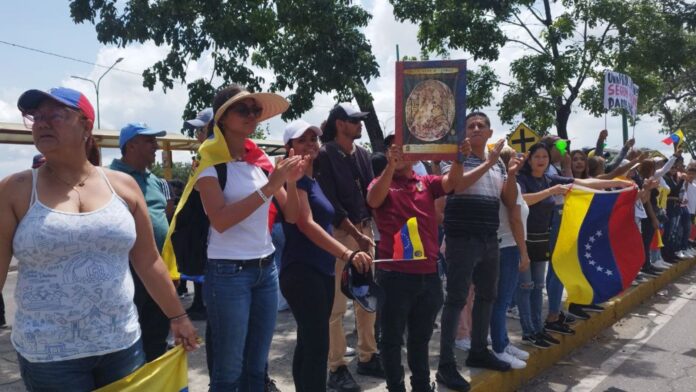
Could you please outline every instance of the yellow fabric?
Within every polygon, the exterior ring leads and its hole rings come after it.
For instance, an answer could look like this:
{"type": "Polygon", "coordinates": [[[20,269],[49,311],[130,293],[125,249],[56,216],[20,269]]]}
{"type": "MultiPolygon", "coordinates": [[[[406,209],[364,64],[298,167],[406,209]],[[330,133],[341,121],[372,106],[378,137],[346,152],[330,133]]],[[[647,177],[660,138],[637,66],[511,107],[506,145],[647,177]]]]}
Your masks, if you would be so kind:
{"type": "Polygon", "coordinates": [[[407,228],[409,236],[413,249],[413,259],[417,260],[422,259],[426,259],[423,245],[419,234],[418,227],[418,223],[416,217],[408,218],[407,224],[407,228]]]}
{"type": "Polygon", "coordinates": [[[145,365],[131,374],[115,382],[94,391],[95,392],[149,392],[153,391],[164,392],[183,392],[188,391],[187,355],[183,348],[183,346],[179,345],[155,360],[145,365]]]}
{"type": "Polygon", "coordinates": [[[679,141],[677,145],[677,147],[680,147],[685,141],[685,137],[681,129],[678,129],[674,134],[678,136],[679,137],[679,141]]]}
{"type": "Polygon", "coordinates": [[[198,165],[194,172],[190,177],[183,192],[170,225],[164,245],[162,253],[162,257],[166,264],[170,266],[170,274],[173,279],[178,280],[180,276],[176,266],[177,265],[173,247],[171,240],[171,236],[176,226],[177,216],[185,204],[194,187],[201,172],[207,168],[218,164],[231,161],[232,159],[227,146],[223,135],[218,126],[214,126],[214,137],[203,142],[199,148],[198,153],[200,160],[198,165]]]}
{"type": "Polygon", "coordinates": [[[659,209],[665,209],[667,208],[667,204],[668,196],[670,192],[670,188],[661,186],[658,188],[657,205],[659,209]]]}
{"type": "Polygon", "coordinates": [[[571,188],[565,199],[561,224],[558,237],[552,257],[552,267],[559,278],[563,282],[568,293],[567,300],[572,303],[588,304],[593,302],[594,292],[590,284],[583,274],[578,257],[578,234],[593,198],[593,193],[579,189],[571,188]]]}
{"type": "Polygon", "coordinates": [[[657,246],[660,248],[664,247],[664,242],[663,244],[662,236],[660,230],[656,230],[656,234],[658,242],[657,246]]]}

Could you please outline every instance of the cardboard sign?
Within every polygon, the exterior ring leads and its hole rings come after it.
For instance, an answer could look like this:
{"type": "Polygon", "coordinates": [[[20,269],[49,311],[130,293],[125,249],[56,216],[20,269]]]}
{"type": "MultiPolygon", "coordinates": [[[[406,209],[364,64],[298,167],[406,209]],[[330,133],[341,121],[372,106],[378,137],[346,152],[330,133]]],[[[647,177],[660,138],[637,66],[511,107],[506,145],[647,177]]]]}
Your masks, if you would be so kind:
{"type": "Polygon", "coordinates": [[[446,61],[412,61],[396,63],[396,100],[395,123],[395,142],[403,147],[404,158],[410,160],[432,159],[437,160],[452,160],[457,158],[459,144],[463,141],[465,133],[466,99],[466,60],[448,60],[446,61]]]}
{"type": "Polygon", "coordinates": [[[520,123],[513,132],[509,135],[507,139],[510,146],[516,151],[520,153],[526,153],[533,144],[538,143],[541,139],[541,137],[524,123],[520,123]]]}
{"type": "Polygon", "coordinates": [[[634,84],[629,76],[617,72],[609,71],[605,71],[604,103],[604,108],[608,110],[624,109],[634,119],[637,114],[637,103],[639,90],[638,86],[634,84]]]}

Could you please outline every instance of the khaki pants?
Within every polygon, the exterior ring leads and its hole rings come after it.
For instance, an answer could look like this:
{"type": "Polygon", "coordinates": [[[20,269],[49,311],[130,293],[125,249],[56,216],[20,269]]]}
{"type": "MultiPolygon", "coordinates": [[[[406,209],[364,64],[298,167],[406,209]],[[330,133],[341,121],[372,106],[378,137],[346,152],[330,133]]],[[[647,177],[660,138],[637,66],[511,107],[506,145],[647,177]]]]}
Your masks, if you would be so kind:
{"type": "MultiPolygon", "coordinates": [[[[330,332],[329,367],[332,372],[339,367],[347,364],[343,358],[347,347],[343,325],[343,318],[347,308],[347,299],[340,288],[341,275],[346,262],[336,258],[335,294],[334,301],[329,323],[330,332]]],[[[358,342],[357,353],[360,362],[368,362],[377,350],[374,328],[376,318],[375,313],[368,313],[355,301],[353,307],[357,324],[358,342]]],[[[358,250],[358,244],[348,233],[335,227],[334,238],[351,250],[358,250]]],[[[373,239],[372,231],[369,224],[355,226],[363,233],[373,239]]],[[[369,253],[375,254],[372,248],[369,253]]]]}

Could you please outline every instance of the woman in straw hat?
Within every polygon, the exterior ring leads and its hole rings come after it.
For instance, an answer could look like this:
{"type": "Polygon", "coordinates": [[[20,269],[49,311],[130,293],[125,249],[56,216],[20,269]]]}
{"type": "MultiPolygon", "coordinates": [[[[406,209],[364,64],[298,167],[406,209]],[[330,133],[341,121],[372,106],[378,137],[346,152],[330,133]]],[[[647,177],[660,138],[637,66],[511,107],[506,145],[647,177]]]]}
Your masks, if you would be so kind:
{"type": "Polygon", "coordinates": [[[157,250],[145,200],[137,184],[130,176],[99,167],[92,137],[94,110],[84,95],[72,89],[57,88],[47,91],[29,90],[19,98],[18,106],[31,130],[35,146],[47,159],[40,168],[14,173],[0,182],[0,290],[4,284],[12,255],[18,259],[19,265],[15,295],[17,304],[12,341],[17,352],[22,377],[28,390],[55,390],[90,391],[124,377],[144,364],[145,358],[141,343],[137,312],[133,302],[134,288],[129,266],[130,261],[151,295],[169,318],[175,340],[189,350],[196,348],[197,334],[176,295],[175,288],[157,250]]]}
{"type": "MultiPolygon", "coordinates": [[[[259,122],[284,112],[290,105],[282,96],[268,93],[250,93],[238,86],[233,85],[219,91],[214,100],[214,137],[201,147],[201,166],[196,184],[211,224],[207,250],[208,262],[205,278],[204,293],[208,315],[209,336],[207,348],[211,350],[211,391],[263,391],[266,362],[274,330],[277,311],[278,274],[273,261],[274,250],[268,223],[273,221],[273,208],[280,208],[288,222],[295,222],[298,215],[298,197],[295,183],[302,174],[307,162],[291,150],[287,159],[280,160],[274,170],[269,159],[248,137],[253,133],[259,122]],[[206,151],[214,147],[224,150],[226,176],[226,187],[221,189],[216,167],[207,164],[206,151]]],[[[211,165],[221,161],[210,160],[211,165]]]]}

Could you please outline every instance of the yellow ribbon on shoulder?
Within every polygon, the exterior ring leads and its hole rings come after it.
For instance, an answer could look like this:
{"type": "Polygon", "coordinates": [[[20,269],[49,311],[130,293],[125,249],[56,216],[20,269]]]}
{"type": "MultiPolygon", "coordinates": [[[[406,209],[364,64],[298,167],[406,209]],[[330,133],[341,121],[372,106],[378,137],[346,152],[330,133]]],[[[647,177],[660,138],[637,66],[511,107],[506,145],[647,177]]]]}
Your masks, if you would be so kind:
{"type": "Polygon", "coordinates": [[[173,246],[171,241],[171,237],[175,229],[177,221],[177,216],[185,204],[203,170],[221,163],[230,162],[232,158],[223,135],[218,126],[215,126],[213,130],[213,137],[204,141],[198,149],[200,160],[195,170],[189,178],[176,209],[166,237],[162,252],[162,257],[169,270],[170,275],[173,280],[177,280],[181,277],[177,268],[177,264],[173,246]]]}

